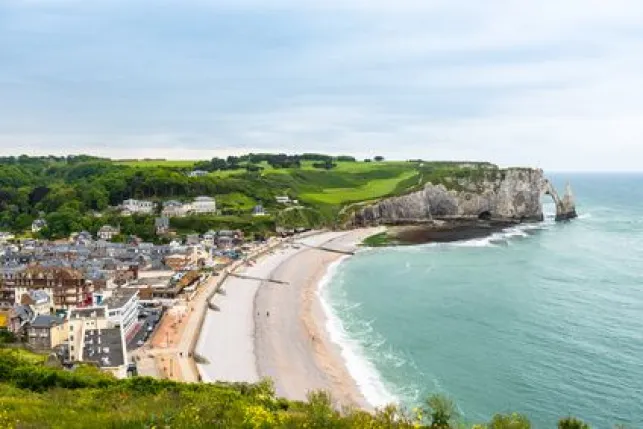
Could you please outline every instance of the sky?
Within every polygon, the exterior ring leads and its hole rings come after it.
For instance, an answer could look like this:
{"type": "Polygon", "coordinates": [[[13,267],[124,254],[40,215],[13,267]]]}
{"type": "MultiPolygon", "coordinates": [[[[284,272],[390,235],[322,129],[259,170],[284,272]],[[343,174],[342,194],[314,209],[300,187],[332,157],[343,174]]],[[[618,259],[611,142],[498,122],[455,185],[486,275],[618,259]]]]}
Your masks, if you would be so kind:
{"type": "Polygon", "coordinates": [[[486,160],[505,166],[535,166],[558,171],[643,171],[643,3],[639,0],[59,0],[0,0],[0,155],[85,153],[116,158],[144,158],[202,159],[246,152],[320,152],[366,156],[381,155],[391,159],[486,160]]]}

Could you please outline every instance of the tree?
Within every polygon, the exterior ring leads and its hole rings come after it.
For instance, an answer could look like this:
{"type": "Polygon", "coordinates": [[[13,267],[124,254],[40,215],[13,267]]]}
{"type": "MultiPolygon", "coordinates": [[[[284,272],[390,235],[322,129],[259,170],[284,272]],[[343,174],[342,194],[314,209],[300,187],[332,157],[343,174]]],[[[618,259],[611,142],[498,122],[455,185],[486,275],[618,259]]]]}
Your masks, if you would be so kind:
{"type": "Polygon", "coordinates": [[[451,427],[451,421],[459,416],[455,402],[450,398],[444,395],[438,394],[434,394],[427,399],[426,402],[427,407],[425,411],[431,416],[431,429],[447,429],[451,427]]]}
{"type": "Polygon", "coordinates": [[[384,157],[382,156],[375,156],[374,159],[375,161],[380,162],[384,161],[384,157]]]}
{"type": "Polygon", "coordinates": [[[559,420],[558,425],[558,429],[590,429],[590,426],[582,421],[573,417],[568,417],[559,420]]]}
{"type": "Polygon", "coordinates": [[[17,216],[14,221],[13,230],[18,233],[23,232],[31,228],[31,225],[34,219],[33,217],[25,213],[22,213],[17,216]]]}

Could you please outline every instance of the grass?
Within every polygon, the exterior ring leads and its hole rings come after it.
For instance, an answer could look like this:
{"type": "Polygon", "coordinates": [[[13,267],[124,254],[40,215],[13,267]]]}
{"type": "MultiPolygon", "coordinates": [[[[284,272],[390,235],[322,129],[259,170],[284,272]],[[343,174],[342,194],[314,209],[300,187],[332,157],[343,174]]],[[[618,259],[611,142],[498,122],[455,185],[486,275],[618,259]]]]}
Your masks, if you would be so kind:
{"type": "Polygon", "coordinates": [[[388,178],[370,180],[358,187],[348,187],[326,188],[319,192],[304,193],[300,197],[302,201],[313,202],[334,205],[341,205],[349,203],[380,198],[394,193],[398,190],[398,186],[401,182],[410,181],[418,177],[419,173],[414,170],[410,170],[402,173],[396,176],[388,178]]]}
{"type": "MultiPolygon", "coordinates": [[[[180,383],[143,377],[118,380],[90,365],[81,365],[71,371],[47,367],[37,355],[0,348],[0,428],[138,428],[204,428],[290,429],[299,428],[322,429],[326,428],[341,429],[457,429],[505,428],[526,429],[532,427],[526,417],[516,413],[494,416],[490,424],[474,425],[457,418],[457,405],[447,396],[431,395],[424,403],[429,407],[419,407],[407,413],[393,405],[369,413],[352,408],[337,410],[330,395],[323,392],[310,392],[305,401],[291,401],[277,397],[269,379],[255,384],[239,383],[180,383]]],[[[570,417],[559,421],[559,428],[590,428],[581,421],[570,417]]]]}
{"type": "Polygon", "coordinates": [[[175,160],[153,159],[144,159],[140,160],[115,160],[114,164],[127,166],[134,167],[144,168],[159,167],[191,167],[198,161],[192,160],[175,160]]]}
{"type": "MultiPolygon", "coordinates": [[[[356,162],[338,161],[335,168],[327,171],[335,173],[362,173],[392,168],[399,169],[414,169],[417,164],[403,161],[394,161],[372,162],[368,163],[362,162],[356,162]]],[[[264,168],[264,173],[289,174],[296,170],[321,171],[326,171],[326,170],[314,167],[314,161],[302,161],[300,169],[276,169],[265,163],[258,164],[264,168]]]]}
{"type": "Polygon", "coordinates": [[[239,192],[232,192],[234,193],[216,195],[216,199],[217,205],[224,213],[228,212],[249,214],[253,209],[256,204],[255,200],[239,192]]]}
{"type": "Polygon", "coordinates": [[[381,247],[388,246],[392,244],[391,240],[386,231],[381,233],[370,236],[363,240],[362,245],[370,247],[381,247]]]}

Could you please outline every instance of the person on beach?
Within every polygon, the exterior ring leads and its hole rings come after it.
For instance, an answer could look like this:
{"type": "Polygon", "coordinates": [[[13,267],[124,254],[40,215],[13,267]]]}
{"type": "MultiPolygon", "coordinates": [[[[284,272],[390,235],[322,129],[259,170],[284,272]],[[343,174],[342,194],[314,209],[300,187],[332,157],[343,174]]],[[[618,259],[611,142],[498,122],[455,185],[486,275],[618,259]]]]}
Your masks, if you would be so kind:
{"type": "Polygon", "coordinates": [[[266,313],[267,318],[268,317],[270,316],[270,312],[268,310],[266,313]]]}

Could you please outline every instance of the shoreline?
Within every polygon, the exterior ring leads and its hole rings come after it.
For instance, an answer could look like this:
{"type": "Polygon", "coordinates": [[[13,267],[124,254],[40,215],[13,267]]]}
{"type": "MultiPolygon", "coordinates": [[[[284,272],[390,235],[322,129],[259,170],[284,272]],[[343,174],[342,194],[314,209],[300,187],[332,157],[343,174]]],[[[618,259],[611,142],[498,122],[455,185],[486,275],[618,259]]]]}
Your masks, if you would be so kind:
{"type": "MultiPolygon", "coordinates": [[[[326,277],[331,266],[346,256],[316,249],[305,249],[295,254],[282,263],[273,273],[275,278],[291,280],[289,287],[265,285],[258,291],[255,300],[255,341],[258,372],[263,377],[272,377],[278,395],[289,399],[304,400],[309,391],[322,390],[329,392],[337,407],[346,406],[372,410],[372,406],[368,403],[344,360],[340,346],[332,341],[327,328],[328,321],[318,293],[321,283],[326,277]]],[[[360,229],[321,236],[318,245],[334,249],[354,251],[363,238],[377,231],[360,229]]]]}
{"type": "Polygon", "coordinates": [[[333,341],[328,330],[328,317],[323,307],[320,289],[332,266],[347,256],[313,248],[307,246],[324,246],[338,250],[355,251],[364,238],[381,231],[382,227],[336,232],[322,232],[312,236],[294,239],[306,246],[294,246],[284,243],[258,260],[254,266],[242,268],[244,274],[266,279],[286,281],[289,285],[246,279],[228,278],[221,284],[226,294],[213,296],[212,301],[221,311],[208,311],[196,347],[196,353],[207,359],[207,363],[197,364],[203,381],[228,381],[255,382],[267,377],[272,379],[277,395],[290,399],[305,400],[309,391],[322,390],[329,392],[337,406],[349,406],[369,410],[374,408],[365,398],[342,355],[342,347],[333,341]]]}

